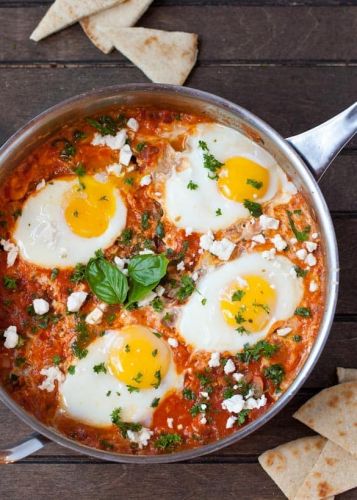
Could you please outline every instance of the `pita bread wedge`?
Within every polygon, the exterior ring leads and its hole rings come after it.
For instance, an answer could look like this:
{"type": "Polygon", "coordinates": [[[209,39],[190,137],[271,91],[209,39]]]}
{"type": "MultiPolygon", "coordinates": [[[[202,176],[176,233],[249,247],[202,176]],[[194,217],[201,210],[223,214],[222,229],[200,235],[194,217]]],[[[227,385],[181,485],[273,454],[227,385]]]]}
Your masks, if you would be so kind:
{"type": "Polygon", "coordinates": [[[352,381],[341,384],[325,389],[306,402],[293,416],[297,419],[340,446],[357,458],[357,381],[352,381]]]}
{"type": "Polygon", "coordinates": [[[104,31],[108,37],[119,51],[143,71],[146,76],[154,82],[159,83],[175,84],[179,85],[183,84],[195,64],[197,57],[197,43],[198,39],[197,34],[181,32],[169,32],[158,30],[143,28],[121,28],[116,30],[110,29],[104,31]]]}
{"type": "Polygon", "coordinates": [[[357,369],[337,367],[337,372],[338,382],[341,383],[353,381],[357,381],[357,369]]]}
{"type": "Polygon", "coordinates": [[[33,32],[30,37],[33,41],[38,41],[72,24],[85,17],[123,2],[125,0],[56,0],[51,6],[33,32]]]}
{"type": "Polygon", "coordinates": [[[327,440],[320,436],[309,436],[286,443],[264,453],[259,458],[259,463],[287,497],[292,500],[295,496],[318,459],[325,445],[327,440]]]}
{"type": "Polygon", "coordinates": [[[122,27],[130,27],[135,25],[138,20],[145,12],[151,4],[153,0],[127,0],[123,3],[115,6],[109,9],[104,10],[81,20],[80,23],[85,33],[96,47],[103,52],[107,54],[115,47],[102,30],[108,28],[116,29],[122,27]]]}
{"type": "Polygon", "coordinates": [[[301,486],[294,500],[314,500],[324,498],[328,495],[336,495],[353,488],[357,487],[357,458],[353,457],[342,448],[331,441],[327,442],[310,473],[307,476],[304,482],[301,486]]]}

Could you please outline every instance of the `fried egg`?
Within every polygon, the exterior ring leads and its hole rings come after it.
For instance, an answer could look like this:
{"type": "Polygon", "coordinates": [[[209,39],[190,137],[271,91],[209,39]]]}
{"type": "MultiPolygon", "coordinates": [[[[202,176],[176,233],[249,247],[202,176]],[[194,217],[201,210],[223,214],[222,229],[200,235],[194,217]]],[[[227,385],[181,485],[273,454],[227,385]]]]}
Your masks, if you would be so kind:
{"type": "Polygon", "coordinates": [[[166,181],[164,199],[167,217],[179,228],[189,228],[201,232],[224,229],[241,218],[249,217],[249,212],[244,206],[244,199],[261,203],[272,199],[280,191],[291,191],[291,184],[272,156],[260,146],[236,130],[219,124],[198,124],[193,135],[188,136],[183,153],[177,153],[180,160],[179,165],[166,181]]]}
{"type": "Polygon", "coordinates": [[[56,179],[48,183],[41,189],[31,194],[22,207],[22,216],[18,218],[13,236],[19,248],[22,258],[35,264],[50,268],[55,266],[60,267],[73,266],[78,263],[86,263],[98,248],[106,248],[112,245],[115,239],[125,227],[127,210],[118,189],[107,177],[85,175],[78,178],[69,177],[56,179]]]}
{"type": "Polygon", "coordinates": [[[292,271],[294,265],[287,257],[279,256],[272,261],[265,260],[260,253],[242,254],[242,256],[207,273],[197,284],[198,293],[194,293],[182,308],[178,329],[183,338],[197,350],[238,352],[247,344],[252,345],[266,336],[272,326],[276,321],[288,319],[293,315],[303,296],[303,289],[302,280],[296,277],[296,273],[292,271]]]}
{"type": "Polygon", "coordinates": [[[140,325],[130,325],[118,330],[108,330],[103,337],[98,338],[89,345],[87,357],[76,361],[74,375],[68,374],[60,389],[62,410],[71,417],[94,426],[107,426],[111,424],[111,414],[114,409],[120,407],[123,421],[130,422],[136,422],[149,426],[155,409],[151,404],[158,398],[163,399],[170,391],[179,390],[183,387],[183,376],[177,373],[171,354],[170,349],[165,341],[158,337],[147,327],[140,325]]]}

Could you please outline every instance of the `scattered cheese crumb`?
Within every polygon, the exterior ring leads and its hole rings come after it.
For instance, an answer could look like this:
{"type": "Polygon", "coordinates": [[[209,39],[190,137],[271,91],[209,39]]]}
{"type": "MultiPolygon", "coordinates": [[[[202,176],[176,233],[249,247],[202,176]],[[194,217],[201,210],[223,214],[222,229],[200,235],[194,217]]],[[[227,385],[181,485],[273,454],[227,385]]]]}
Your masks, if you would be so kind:
{"type": "Polygon", "coordinates": [[[13,326],[10,326],[5,330],[3,336],[4,334],[5,339],[6,339],[4,343],[5,348],[10,349],[14,348],[17,346],[19,337],[17,333],[17,327],[12,325],[13,326]]]}
{"type": "Polygon", "coordinates": [[[184,261],[180,261],[178,265],[177,266],[177,271],[183,271],[185,270],[185,266],[184,261]]]}
{"type": "Polygon", "coordinates": [[[140,181],[140,186],[146,186],[151,184],[152,180],[151,175],[149,174],[144,176],[143,176],[140,181]]]}
{"type": "Polygon", "coordinates": [[[260,398],[256,399],[252,397],[249,398],[245,403],[245,409],[251,410],[252,409],[258,409],[266,405],[267,401],[267,399],[265,395],[263,394],[260,398]]]}
{"type": "Polygon", "coordinates": [[[291,245],[295,245],[297,243],[297,239],[294,237],[289,240],[291,244],[291,245]]]}
{"type": "Polygon", "coordinates": [[[203,234],[200,238],[200,245],[201,249],[206,250],[216,256],[221,260],[225,261],[229,260],[230,257],[235,247],[235,244],[226,238],[224,238],[221,240],[215,241],[212,232],[208,231],[207,233],[203,234]]]}
{"type": "Polygon", "coordinates": [[[243,410],[245,403],[245,402],[242,395],[238,394],[236,395],[235,395],[230,398],[226,399],[221,403],[222,409],[224,409],[231,413],[239,413],[243,410]]]}
{"type": "Polygon", "coordinates": [[[192,234],[193,230],[191,227],[187,227],[185,230],[185,235],[188,236],[192,234]]]}
{"type": "Polygon", "coordinates": [[[102,303],[104,304],[100,304],[96,307],[86,316],[85,321],[87,324],[94,325],[99,324],[101,321],[103,316],[103,312],[107,309],[107,304],[102,303]]]}
{"type": "Polygon", "coordinates": [[[314,292],[318,290],[318,285],[315,281],[311,281],[309,285],[309,290],[310,292],[314,292]]]}
{"type": "Polygon", "coordinates": [[[139,128],[139,124],[137,120],[136,119],[131,117],[127,122],[127,127],[135,132],[137,132],[139,128]]]}
{"type": "Polygon", "coordinates": [[[203,416],[202,418],[201,416],[200,423],[204,425],[207,423],[207,420],[205,416],[203,416]]]}
{"type": "Polygon", "coordinates": [[[209,395],[208,392],[204,391],[200,391],[199,394],[200,396],[206,399],[209,399],[209,395]]]}
{"type": "Polygon", "coordinates": [[[114,150],[118,150],[122,148],[125,144],[126,138],[127,140],[127,135],[126,131],[122,128],[115,136],[109,135],[105,135],[103,136],[97,133],[93,137],[91,144],[95,146],[107,146],[114,150]]]}
{"type": "Polygon", "coordinates": [[[192,273],[191,277],[193,281],[197,281],[199,276],[197,271],[193,272],[195,273],[192,273]]]}
{"type": "Polygon", "coordinates": [[[165,288],[163,286],[159,285],[158,285],[155,290],[155,292],[157,295],[157,296],[161,297],[165,292],[165,288]]]}
{"type": "Polygon", "coordinates": [[[278,234],[276,234],[271,240],[275,247],[277,251],[283,251],[285,248],[286,250],[287,245],[286,241],[278,234]]]}
{"type": "Polygon", "coordinates": [[[311,237],[313,238],[311,239],[316,239],[320,236],[319,235],[316,231],[315,233],[312,233],[311,237]]]}
{"type": "Polygon", "coordinates": [[[264,244],[266,241],[265,237],[261,234],[257,234],[259,235],[255,235],[251,238],[252,240],[253,241],[260,244],[264,244]]]}
{"type": "Polygon", "coordinates": [[[304,261],[308,266],[312,267],[316,265],[317,261],[315,256],[311,253],[309,253],[305,259],[305,261],[304,261]]]}
{"type": "Polygon", "coordinates": [[[68,256],[68,252],[66,248],[60,248],[59,253],[60,251],[60,257],[62,258],[66,258],[68,256]]]}
{"type": "Polygon", "coordinates": [[[78,291],[70,294],[67,299],[67,310],[70,312],[78,312],[85,301],[87,297],[87,293],[83,291],[78,291]]]}
{"type": "Polygon", "coordinates": [[[285,336],[289,334],[292,330],[292,328],[288,327],[284,327],[286,328],[281,328],[277,330],[277,334],[280,336],[285,336]]]}
{"type": "Polygon", "coordinates": [[[279,220],[269,217],[263,214],[259,218],[260,226],[262,230],[271,229],[278,229],[279,225],[279,220]]]}
{"type": "Polygon", "coordinates": [[[207,404],[203,403],[201,404],[200,405],[200,409],[201,411],[205,411],[207,408],[207,404]]]}
{"type": "Polygon", "coordinates": [[[119,160],[122,165],[128,166],[130,162],[132,156],[132,152],[130,146],[127,144],[126,144],[120,149],[119,160]]]}
{"type": "Polygon", "coordinates": [[[244,375],[240,373],[233,373],[233,375],[232,376],[234,380],[238,382],[242,380],[244,377],[244,375]]]}
{"type": "Polygon", "coordinates": [[[307,248],[308,252],[314,252],[317,248],[317,243],[309,241],[306,241],[305,246],[306,244],[306,250],[307,248]]]}
{"type": "Polygon", "coordinates": [[[145,446],[147,446],[150,439],[153,433],[154,432],[149,429],[144,427],[137,431],[137,432],[129,430],[127,432],[127,436],[130,441],[138,445],[139,449],[141,449],[145,446]]]}
{"type": "Polygon", "coordinates": [[[306,249],[298,249],[300,250],[296,251],[296,255],[298,259],[303,261],[306,258],[307,254],[307,253],[306,249]]]}
{"type": "Polygon", "coordinates": [[[46,183],[45,179],[42,179],[36,186],[36,191],[38,191],[44,188],[46,184],[46,183]]]}
{"type": "Polygon", "coordinates": [[[291,267],[289,273],[289,275],[296,279],[297,279],[298,276],[297,275],[296,271],[294,267],[291,267]]]}
{"type": "Polygon", "coordinates": [[[174,338],[169,338],[168,340],[168,344],[172,347],[174,348],[178,347],[178,341],[174,338]]]}
{"type": "Polygon", "coordinates": [[[129,260],[130,259],[121,258],[117,256],[114,257],[114,262],[115,264],[122,273],[126,275],[128,274],[128,270],[124,267],[128,264],[129,260]]]}
{"type": "Polygon", "coordinates": [[[107,172],[109,175],[113,175],[119,177],[121,173],[122,167],[119,163],[115,163],[108,165],[106,168],[107,172]]]}
{"type": "Polygon", "coordinates": [[[98,172],[93,176],[96,181],[102,183],[106,183],[108,181],[108,177],[107,173],[103,172],[98,172]]]}
{"type": "Polygon", "coordinates": [[[228,359],[224,367],[224,371],[227,375],[234,372],[236,368],[232,359],[228,359]]]}
{"type": "Polygon", "coordinates": [[[262,253],[262,257],[267,260],[269,260],[269,261],[274,259],[276,254],[276,250],[275,248],[271,248],[270,250],[263,251],[262,253]]]}
{"type": "Polygon", "coordinates": [[[146,295],[143,299],[138,302],[138,306],[140,307],[144,307],[148,305],[154,300],[157,295],[154,291],[151,291],[150,293],[146,295]]]}
{"type": "Polygon", "coordinates": [[[36,314],[41,315],[46,314],[49,310],[49,304],[46,300],[42,299],[34,299],[33,302],[33,307],[36,314]]]}
{"type": "Polygon", "coordinates": [[[7,240],[1,239],[0,243],[3,247],[3,248],[7,253],[7,267],[11,267],[15,262],[18,255],[19,250],[18,247],[9,240],[7,240]]]}
{"type": "Polygon", "coordinates": [[[171,418],[167,418],[167,424],[170,429],[174,428],[173,427],[173,420],[175,419],[171,418]]]}
{"type": "Polygon", "coordinates": [[[220,353],[218,352],[212,352],[211,355],[210,359],[208,363],[208,366],[212,368],[221,366],[220,365],[220,353]]]}
{"type": "Polygon", "coordinates": [[[151,254],[151,255],[155,253],[155,252],[147,248],[144,249],[139,252],[139,255],[147,255],[151,254]]]}
{"type": "Polygon", "coordinates": [[[226,424],[226,429],[228,429],[232,428],[237,419],[235,416],[231,416],[227,419],[226,424]]]}
{"type": "Polygon", "coordinates": [[[59,384],[60,383],[64,380],[64,376],[63,374],[58,367],[54,366],[50,366],[50,367],[42,369],[40,372],[41,375],[45,376],[45,378],[42,383],[38,386],[40,390],[45,390],[48,392],[52,392],[55,388],[55,382],[56,380],[59,384]]]}

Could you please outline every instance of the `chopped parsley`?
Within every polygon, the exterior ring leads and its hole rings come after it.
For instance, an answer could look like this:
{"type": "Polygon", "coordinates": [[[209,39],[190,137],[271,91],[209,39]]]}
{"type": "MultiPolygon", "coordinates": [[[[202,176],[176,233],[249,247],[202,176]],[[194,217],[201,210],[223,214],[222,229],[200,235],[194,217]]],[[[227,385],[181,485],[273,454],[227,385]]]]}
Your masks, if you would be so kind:
{"type": "Polygon", "coordinates": [[[248,332],[245,327],[241,326],[240,325],[237,329],[236,327],[236,331],[240,334],[248,333],[248,332]]]}
{"type": "Polygon", "coordinates": [[[129,245],[131,241],[133,236],[133,232],[131,228],[126,228],[121,232],[120,243],[121,243],[125,245],[129,245]]]}
{"type": "Polygon", "coordinates": [[[297,343],[301,342],[302,340],[302,336],[300,335],[294,335],[292,338],[293,341],[297,343]]]}
{"type": "Polygon", "coordinates": [[[136,376],[131,379],[133,380],[137,383],[140,384],[142,382],[143,374],[140,372],[138,372],[136,376]]]}
{"type": "Polygon", "coordinates": [[[58,366],[62,360],[60,355],[57,354],[53,356],[53,364],[56,366],[58,366]]]}
{"type": "Polygon", "coordinates": [[[72,350],[74,354],[78,359],[82,359],[86,357],[88,353],[88,349],[84,348],[83,349],[80,345],[79,346],[77,341],[75,341],[72,345],[72,350]]]}
{"type": "Polygon", "coordinates": [[[155,297],[153,301],[151,302],[151,306],[152,306],[155,312],[162,312],[164,308],[164,305],[162,301],[159,297],[155,297]]]}
{"type": "Polygon", "coordinates": [[[294,268],[295,271],[298,278],[299,277],[303,278],[307,275],[308,271],[303,269],[297,265],[295,265],[294,268]]]}
{"type": "Polygon", "coordinates": [[[304,317],[306,318],[311,317],[311,312],[310,308],[306,307],[298,307],[297,309],[296,307],[294,314],[298,316],[304,317]]]}
{"type": "Polygon", "coordinates": [[[59,269],[57,268],[53,268],[51,271],[50,278],[52,281],[56,279],[58,277],[59,273],[59,269]]]}
{"type": "Polygon", "coordinates": [[[160,369],[155,372],[154,376],[156,380],[157,381],[151,384],[156,390],[160,385],[161,383],[161,371],[160,369]]]}
{"type": "Polygon", "coordinates": [[[102,373],[106,374],[107,372],[107,368],[105,366],[104,362],[101,363],[93,366],[93,371],[97,374],[102,373]]]}
{"type": "Polygon", "coordinates": [[[147,230],[150,226],[149,217],[150,219],[150,213],[147,211],[145,211],[141,216],[141,227],[143,230],[147,230]]]}
{"type": "Polygon", "coordinates": [[[104,439],[101,439],[99,442],[100,446],[101,446],[105,449],[113,450],[114,449],[114,445],[112,444],[108,441],[104,439]]]}
{"type": "Polygon", "coordinates": [[[142,143],[138,143],[136,146],[136,151],[138,152],[142,152],[142,150],[146,147],[146,143],[144,142],[140,142],[142,143]]]}
{"type": "Polygon", "coordinates": [[[15,358],[15,366],[18,367],[22,366],[26,361],[26,358],[21,356],[19,356],[15,358]]]}
{"type": "Polygon", "coordinates": [[[97,118],[99,119],[87,118],[86,120],[88,124],[89,124],[97,130],[99,131],[99,132],[102,136],[109,135],[115,136],[117,131],[117,124],[114,119],[107,115],[103,115],[99,117],[97,118]]]}
{"type": "Polygon", "coordinates": [[[195,284],[193,280],[190,276],[186,275],[185,275],[181,277],[180,286],[176,294],[176,296],[179,302],[182,302],[190,296],[191,296],[195,289],[195,284]]]}
{"type": "Polygon", "coordinates": [[[165,230],[164,226],[162,222],[158,222],[155,233],[156,233],[157,236],[162,239],[165,235],[165,230]]]}
{"type": "Polygon", "coordinates": [[[75,130],[73,133],[73,139],[76,141],[78,141],[82,139],[86,138],[86,135],[83,131],[79,130],[75,130]]]}
{"type": "Polygon", "coordinates": [[[14,278],[7,276],[3,276],[3,286],[9,290],[16,290],[17,286],[17,280],[14,278]]]}
{"type": "Polygon", "coordinates": [[[215,213],[217,217],[218,216],[221,216],[222,215],[222,211],[221,208],[217,208],[215,213]]]}
{"type": "Polygon", "coordinates": [[[154,349],[152,352],[152,356],[155,357],[156,357],[158,353],[158,349],[154,349]]]}
{"type": "Polygon", "coordinates": [[[246,409],[242,409],[237,416],[237,421],[236,421],[238,425],[243,425],[246,421],[249,415],[250,410],[246,409]]]}
{"type": "Polygon", "coordinates": [[[127,389],[129,393],[138,392],[140,392],[140,389],[138,387],[130,385],[126,385],[127,389]]]}
{"type": "Polygon", "coordinates": [[[261,357],[265,357],[269,358],[273,356],[278,350],[279,346],[275,344],[272,344],[264,340],[262,340],[251,346],[245,343],[244,347],[243,352],[237,354],[238,359],[244,363],[248,363],[252,361],[252,360],[256,361],[260,359],[261,357]]]}
{"type": "Polygon", "coordinates": [[[13,216],[15,220],[22,215],[22,210],[18,208],[19,209],[17,209],[12,213],[12,217],[13,216]]]}
{"type": "Polygon", "coordinates": [[[247,185],[250,185],[256,189],[261,189],[263,185],[263,182],[248,178],[246,182],[247,185]]]}
{"type": "Polygon", "coordinates": [[[130,350],[130,345],[128,344],[126,344],[124,350],[125,348],[125,352],[128,353],[129,353],[131,349],[130,350]]]}
{"type": "Polygon", "coordinates": [[[248,210],[253,217],[257,218],[261,216],[262,214],[263,213],[261,204],[245,199],[243,203],[244,207],[248,210]]]}
{"type": "Polygon", "coordinates": [[[124,183],[131,186],[134,184],[134,178],[132,177],[127,177],[124,179],[124,183]]]}
{"type": "Polygon", "coordinates": [[[267,379],[271,380],[277,389],[279,389],[282,381],[285,375],[285,371],[281,364],[274,364],[264,369],[264,375],[265,375],[267,379]]]}
{"type": "Polygon", "coordinates": [[[194,183],[191,179],[187,185],[187,189],[194,190],[196,190],[198,188],[198,184],[194,183]]]}
{"type": "Polygon", "coordinates": [[[156,408],[158,406],[160,399],[161,398],[154,398],[151,404],[152,409],[153,408],[156,408]]]}
{"type": "Polygon", "coordinates": [[[119,407],[115,408],[111,414],[111,420],[113,424],[117,426],[121,433],[124,438],[127,438],[127,434],[128,430],[135,432],[139,432],[142,428],[142,424],[136,423],[123,422],[121,418],[121,408],[119,407]]]}
{"type": "Polygon", "coordinates": [[[300,211],[295,210],[294,212],[287,210],[287,214],[290,226],[292,231],[299,242],[303,242],[308,240],[309,234],[311,229],[310,225],[305,226],[305,227],[302,231],[297,229],[293,218],[293,214],[302,215],[302,212],[300,211]]]}
{"type": "Polygon", "coordinates": [[[75,369],[77,368],[73,365],[70,365],[68,368],[68,372],[70,375],[74,375],[75,373],[75,369]]]}
{"type": "Polygon", "coordinates": [[[244,290],[240,289],[237,289],[232,295],[231,301],[241,301],[246,292],[244,290]]]}
{"type": "Polygon", "coordinates": [[[182,439],[178,434],[172,433],[162,433],[159,438],[155,441],[154,445],[155,447],[156,448],[164,450],[176,447],[177,446],[182,443],[182,439]]]}
{"type": "Polygon", "coordinates": [[[208,177],[213,180],[219,179],[217,173],[219,170],[223,165],[223,163],[219,162],[209,151],[207,144],[205,141],[199,140],[198,144],[201,149],[203,152],[204,168],[208,169],[210,173],[208,173],[208,177]]]}
{"type": "Polygon", "coordinates": [[[201,301],[202,306],[203,305],[206,305],[207,302],[207,298],[203,298],[201,301]]]}
{"type": "Polygon", "coordinates": [[[85,278],[86,270],[86,266],[83,264],[80,263],[76,264],[74,272],[71,274],[70,279],[71,282],[78,283],[84,280],[85,278]]]}
{"type": "Polygon", "coordinates": [[[270,313],[270,309],[268,305],[266,304],[261,303],[257,303],[255,300],[252,305],[253,305],[254,308],[258,308],[262,309],[268,314],[270,313]]]}
{"type": "Polygon", "coordinates": [[[86,171],[84,165],[81,163],[77,163],[77,165],[73,168],[73,172],[79,177],[83,177],[86,173],[86,171]]]}
{"type": "Polygon", "coordinates": [[[196,396],[192,390],[188,388],[184,388],[182,392],[183,394],[184,399],[189,400],[195,400],[196,398],[196,396]]]}

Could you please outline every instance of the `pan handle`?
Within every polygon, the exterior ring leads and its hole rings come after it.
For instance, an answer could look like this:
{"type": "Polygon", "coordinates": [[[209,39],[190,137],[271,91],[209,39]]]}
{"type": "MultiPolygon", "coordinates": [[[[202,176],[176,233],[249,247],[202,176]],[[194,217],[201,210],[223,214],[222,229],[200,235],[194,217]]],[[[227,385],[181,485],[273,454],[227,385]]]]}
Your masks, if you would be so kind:
{"type": "Polygon", "coordinates": [[[305,161],[316,178],[320,179],[325,172],[332,161],[346,144],[350,141],[357,131],[357,101],[344,111],[322,124],[303,133],[289,138],[287,140],[305,161]]]}
{"type": "Polygon", "coordinates": [[[47,438],[38,433],[33,433],[17,443],[6,448],[0,450],[0,464],[6,464],[16,462],[34,453],[44,447],[49,441],[47,438]]]}

